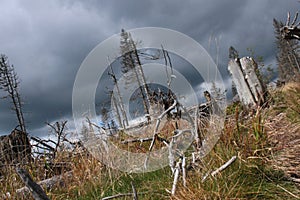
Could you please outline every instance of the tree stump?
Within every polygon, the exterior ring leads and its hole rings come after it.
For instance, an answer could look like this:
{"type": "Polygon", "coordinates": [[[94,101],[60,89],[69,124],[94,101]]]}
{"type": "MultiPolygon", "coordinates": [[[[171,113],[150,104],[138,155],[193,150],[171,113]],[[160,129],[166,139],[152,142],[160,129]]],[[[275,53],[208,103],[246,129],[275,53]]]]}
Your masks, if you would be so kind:
{"type": "Polygon", "coordinates": [[[29,139],[27,133],[23,132],[19,130],[15,129],[8,135],[0,136],[0,164],[1,168],[6,167],[4,166],[19,164],[23,164],[27,163],[31,161],[31,147],[29,139]]]}

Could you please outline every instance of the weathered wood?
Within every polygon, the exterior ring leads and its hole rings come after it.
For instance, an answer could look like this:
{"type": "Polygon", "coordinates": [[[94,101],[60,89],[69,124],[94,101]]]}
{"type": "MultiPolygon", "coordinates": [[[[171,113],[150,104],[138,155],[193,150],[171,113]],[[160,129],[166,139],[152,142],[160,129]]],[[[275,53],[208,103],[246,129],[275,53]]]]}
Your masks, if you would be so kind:
{"type": "Polygon", "coordinates": [[[235,83],[237,90],[239,96],[241,101],[244,105],[248,105],[255,104],[255,101],[250,90],[249,86],[248,86],[243,73],[239,59],[234,59],[236,60],[231,59],[229,62],[228,67],[228,69],[232,76],[233,82],[235,83]]]}
{"type": "Polygon", "coordinates": [[[203,177],[202,182],[204,182],[210,174],[213,178],[216,174],[217,174],[224,170],[229,166],[236,160],[237,156],[233,156],[233,157],[220,167],[212,172],[210,173],[208,173],[203,177]]]}
{"type": "Polygon", "coordinates": [[[171,106],[160,115],[157,119],[154,133],[152,138],[153,138],[149,148],[149,152],[151,151],[154,145],[155,141],[157,138],[158,130],[160,123],[163,118],[170,110],[174,109],[177,103],[177,102],[175,99],[174,102],[172,106],[171,106]]]}
{"type": "Polygon", "coordinates": [[[180,166],[181,162],[180,164],[181,161],[180,161],[176,163],[176,165],[174,173],[174,178],[172,187],[171,192],[172,195],[175,195],[177,183],[178,183],[179,176],[180,170],[180,166]]]}
{"type": "MultiPolygon", "coordinates": [[[[73,174],[72,170],[61,175],[57,175],[47,179],[41,181],[37,183],[38,185],[47,189],[51,189],[56,185],[64,185],[64,178],[67,177],[71,177],[73,174]]],[[[16,190],[16,193],[21,195],[25,195],[30,192],[30,190],[27,186],[20,188],[16,190]]]]}
{"type": "Polygon", "coordinates": [[[255,100],[255,103],[261,105],[264,101],[265,103],[265,88],[264,88],[262,83],[261,82],[258,78],[256,72],[258,69],[257,63],[255,62],[253,58],[249,57],[244,57],[240,59],[241,66],[243,70],[245,75],[245,79],[247,82],[250,88],[252,94],[255,100]]]}
{"type": "Polygon", "coordinates": [[[40,185],[39,185],[35,182],[33,180],[29,174],[25,169],[20,168],[16,168],[16,171],[17,173],[25,184],[29,189],[30,190],[32,195],[35,200],[50,200],[47,196],[45,192],[43,190],[40,185]]]}
{"type": "Polygon", "coordinates": [[[15,129],[8,135],[0,136],[0,166],[2,166],[20,163],[27,163],[31,161],[31,146],[27,135],[25,132],[15,129]]]}
{"type": "Polygon", "coordinates": [[[233,81],[237,89],[237,92],[241,101],[244,105],[250,106],[257,105],[261,105],[265,102],[266,90],[264,86],[260,80],[259,79],[256,73],[258,69],[257,64],[252,57],[244,57],[240,59],[238,58],[229,60],[228,69],[230,72],[232,76],[233,81]]]}

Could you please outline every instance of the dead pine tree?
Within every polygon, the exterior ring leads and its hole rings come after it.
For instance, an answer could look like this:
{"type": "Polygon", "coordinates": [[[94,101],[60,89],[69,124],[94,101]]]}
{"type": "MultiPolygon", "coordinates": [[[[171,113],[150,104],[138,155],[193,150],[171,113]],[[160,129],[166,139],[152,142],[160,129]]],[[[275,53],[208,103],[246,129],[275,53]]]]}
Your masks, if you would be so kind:
{"type": "Polygon", "coordinates": [[[144,108],[147,115],[151,114],[151,110],[149,90],[148,85],[147,87],[145,76],[143,71],[139,53],[136,47],[136,44],[132,38],[131,34],[122,29],[121,36],[120,44],[120,48],[122,56],[121,61],[122,67],[122,71],[126,76],[124,77],[126,77],[128,81],[127,85],[132,83],[132,81],[137,81],[140,91],[140,93],[142,97],[144,108]]]}
{"type": "Polygon", "coordinates": [[[13,65],[10,65],[7,56],[3,55],[0,55],[0,89],[4,90],[8,94],[2,98],[7,98],[11,100],[12,105],[12,109],[16,114],[18,122],[18,126],[11,132],[11,134],[0,137],[0,165],[7,164],[26,163],[31,162],[31,153],[32,151],[25,125],[22,108],[22,103],[19,91],[19,81],[13,65]]]}
{"type": "Polygon", "coordinates": [[[23,105],[21,99],[19,91],[19,83],[18,77],[14,69],[14,66],[9,64],[9,62],[7,56],[1,54],[0,59],[0,89],[1,89],[8,93],[4,98],[10,98],[13,105],[13,110],[15,111],[20,128],[22,132],[26,133],[26,128],[24,119],[23,115],[22,106],[23,105]]]}

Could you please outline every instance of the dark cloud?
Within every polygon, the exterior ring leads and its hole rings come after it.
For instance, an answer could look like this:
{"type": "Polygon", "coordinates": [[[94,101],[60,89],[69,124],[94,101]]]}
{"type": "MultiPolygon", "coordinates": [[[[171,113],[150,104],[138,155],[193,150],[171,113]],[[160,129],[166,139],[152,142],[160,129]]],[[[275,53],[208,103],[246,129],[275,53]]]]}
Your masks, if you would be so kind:
{"type": "MultiPolygon", "coordinates": [[[[295,0],[235,0],[221,1],[217,0],[185,1],[174,0],[160,1],[117,0],[103,1],[94,0],[80,1],[44,1],[30,0],[26,1],[16,0],[4,0],[1,4],[0,22],[1,26],[0,37],[0,53],[6,54],[18,73],[21,80],[21,86],[20,91],[25,102],[24,108],[27,113],[24,117],[29,121],[28,128],[33,133],[41,131],[45,121],[54,121],[65,117],[71,120],[71,113],[72,89],[77,70],[85,57],[96,45],[108,37],[119,32],[121,28],[127,29],[146,26],[156,26],[174,29],[190,36],[200,43],[207,49],[214,59],[218,57],[221,73],[226,75],[228,49],[231,45],[240,51],[240,55],[248,55],[247,48],[253,48],[256,54],[263,56],[268,63],[274,62],[276,50],[272,22],[273,17],[284,21],[289,10],[294,14],[299,7],[299,3],[295,0]]],[[[15,117],[6,99],[0,101],[0,134],[6,133],[15,127],[15,117]]],[[[5,94],[0,92],[1,97],[5,94]]]]}

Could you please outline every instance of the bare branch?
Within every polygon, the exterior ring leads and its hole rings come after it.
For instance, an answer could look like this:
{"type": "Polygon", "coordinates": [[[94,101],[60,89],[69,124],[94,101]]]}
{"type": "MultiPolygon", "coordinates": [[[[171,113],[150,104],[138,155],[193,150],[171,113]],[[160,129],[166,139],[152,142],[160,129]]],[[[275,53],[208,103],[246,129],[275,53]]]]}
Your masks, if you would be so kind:
{"type": "MultiPolygon", "coordinates": [[[[237,157],[235,156],[233,156],[233,157],[220,167],[214,171],[210,173],[211,176],[214,176],[224,170],[229,166],[235,161],[237,157]]],[[[209,176],[209,173],[207,174],[203,177],[202,182],[204,182],[207,178],[209,176]]]]}
{"type": "Polygon", "coordinates": [[[151,151],[154,145],[155,141],[157,138],[157,132],[161,121],[164,116],[170,111],[175,108],[175,107],[177,103],[177,102],[175,99],[174,102],[172,106],[171,106],[160,115],[157,119],[157,120],[154,133],[153,135],[151,144],[149,148],[149,152],[151,151]]]}
{"type": "Polygon", "coordinates": [[[171,194],[174,195],[176,191],[176,187],[178,182],[180,169],[180,162],[181,161],[177,162],[175,169],[174,178],[172,187],[171,194]]]}
{"type": "Polygon", "coordinates": [[[187,184],[186,179],[186,159],[184,155],[183,154],[182,163],[182,174],[183,182],[183,186],[186,187],[186,182],[187,184]]]}
{"type": "MultiPolygon", "coordinates": [[[[132,193],[125,193],[121,194],[118,194],[102,198],[101,200],[109,200],[123,197],[127,196],[131,196],[134,194],[132,193]]],[[[139,192],[141,193],[136,193],[139,194],[145,194],[149,192],[139,192]]]]}
{"type": "Polygon", "coordinates": [[[137,192],[133,183],[132,181],[131,183],[133,194],[133,200],[138,200],[138,197],[137,192]]]}
{"type": "Polygon", "coordinates": [[[35,137],[31,136],[30,139],[38,143],[39,144],[40,144],[47,148],[48,150],[53,151],[56,149],[51,146],[47,144],[47,140],[43,140],[37,137],[35,137]]]}
{"type": "Polygon", "coordinates": [[[286,26],[289,26],[290,22],[290,12],[288,12],[287,17],[286,26]]]}
{"type": "Polygon", "coordinates": [[[63,141],[65,139],[66,135],[64,134],[64,130],[66,126],[67,122],[68,121],[64,121],[62,122],[55,122],[54,124],[46,123],[49,127],[53,130],[57,137],[57,142],[55,143],[55,147],[53,153],[53,158],[55,158],[59,147],[60,147],[61,143],[61,141],[63,141]]]}
{"type": "Polygon", "coordinates": [[[297,20],[298,16],[298,14],[300,13],[296,12],[295,16],[291,25],[292,26],[294,26],[297,20]]]}
{"type": "MultiPolygon", "coordinates": [[[[149,141],[153,140],[153,137],[148,137],[150,138],[139,138],[128,140],[122,141],[122,144],[126,144],[131,143],[140,142],[142,142],[140,143],[149,141]]],[[[157,135],[157,140],[161,142],[167,143],[168,145],[169,141],[168,140],[157,135]]]]}
{"type": "Polygon", "coordinates": [[[294,194],[281,186],[277,184],[277,187],[281,188],[283,190],[288,193],[288,194],[292,196],[296,199],[300,199],[300,197],[294,194]]]}

